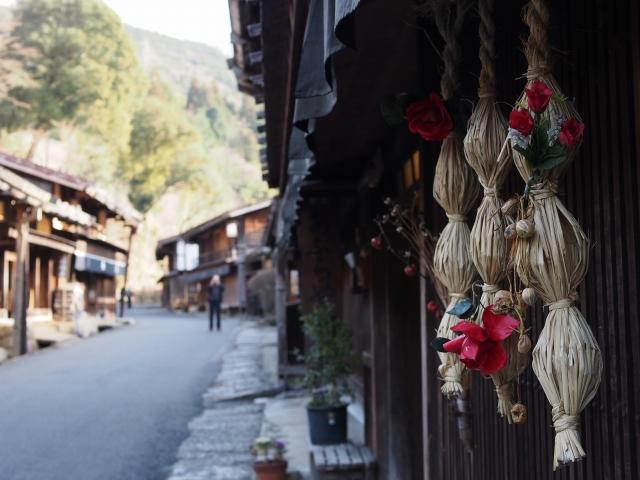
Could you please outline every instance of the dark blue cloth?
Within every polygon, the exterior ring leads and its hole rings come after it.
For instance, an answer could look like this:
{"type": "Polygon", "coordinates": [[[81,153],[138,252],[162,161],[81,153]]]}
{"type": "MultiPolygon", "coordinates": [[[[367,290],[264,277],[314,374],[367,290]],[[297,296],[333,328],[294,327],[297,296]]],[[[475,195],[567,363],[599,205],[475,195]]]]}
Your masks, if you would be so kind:
{"type": "Polygon", "coordinates": [[[209,285],[208,292],[209,302],[214,303],[218,303],[218,304],[222,303],[224,290],[224,286],[221,284],[217,285],[209,285]]]}

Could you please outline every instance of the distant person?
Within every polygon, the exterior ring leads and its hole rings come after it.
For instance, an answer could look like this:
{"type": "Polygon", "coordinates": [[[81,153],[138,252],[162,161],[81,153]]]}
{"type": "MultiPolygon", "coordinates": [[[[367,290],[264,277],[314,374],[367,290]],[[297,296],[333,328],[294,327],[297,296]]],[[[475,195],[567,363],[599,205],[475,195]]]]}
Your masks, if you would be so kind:
{"type": "Polygon", "coordinates": [[[224,291],[224,285],[221,284],[220,275],[214,275],[211,280],[208,287],[209,309],[209,319],[210,331],[213,330],[213,318],[215,312],[217,329],[220,332],[221,324],[221,307],[224,291]]]}
{"type": "Polygon", "coordinates": [[[120,297],[119,301],[120,305],[120,317],[124,317],[124,311],[126,296],[126,291],[125,287],[122,287],[120,291],[120,297]]]}
{"type": "Polygon", "coordinates": [[[132,291],[129,289],[127,289],[126,292],[127,301],[127,305],[128,309],[131,309],[132,307],[132,291]]]}

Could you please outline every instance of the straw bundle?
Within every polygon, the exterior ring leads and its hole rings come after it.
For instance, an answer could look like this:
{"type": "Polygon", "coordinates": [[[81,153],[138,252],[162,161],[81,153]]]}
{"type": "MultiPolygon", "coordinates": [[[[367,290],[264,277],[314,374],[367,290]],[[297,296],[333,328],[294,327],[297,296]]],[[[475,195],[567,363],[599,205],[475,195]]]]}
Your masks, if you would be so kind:
{"type": "MultiPolygon", "coordinates": [[[[579,435],[580,413],[596,394],[601,379],[602,361],[599,347],[583,315],[575,305],[576,291],[586,274],[588,265],[589,241],[577,221],[557,197],[557,178],[566,166],[562,164],[554,169],[538,173],[539,183],[531,186],[529,196],[536,235],[529,239],[517,239],[514,248],[516,270],[524,283],[533,288],[550,310],[533,353],[533,369],[539,380],[552,407],[552,418],[556,433],[553,465],[555,469],[560,465],[578,460],[585,456],[579,435]]],[[[525,20],[530,28],[530,34],[525,50],[529,64],[527,75],[529,82],[538,79],[545,82],[561,98],[560,91],[548,68],[546,34],[548,13],[544,0],[531,0],[525,12],[525,20]]],[[[578,116],[571,104],[565,101],[553,101],[543,115],[578,116]]],[[[532,174],[524,158],[514,151],[514,159],[521,175],[528,181],[532,174]]]]}
{"type": "MultiPolygon", "coordinates": [[[[470,231],[466,221],[466,216],[473,205],[480,192],[472,170],[464,159],[462,138],[453,133],[444,140],[436,168],[434,180],[434,197],[446,212],[449,221],[443,230],[437,242],[434,254],[434,270],[437,277],[446,287],[449,293],[449,302],[446,312],[454,308],[461,299],[465,298],[475,279],[476,273],[469,251],[470,239],[470,231]]],[[[460,394],[462,390],[461,377],[464,367],[457,354],[439,353],[441,364],[439,372],[443,382],[442,391],[447,396],[460,394]]],[[[445,312],[438,329],[438,337],[453,338],[455,334],[449,329],[459,321],[458,317],[445,312]]]]}
{"type": "MultiPolygon", "coordinates": [[[[448,292],[449,300],[446,311],[451,310],[466,294],[473,284],[476,273],[469,252],[470,231],[465,218],[479,194],[479,186],[476,181],[473,171],[465,161],[462,136],[454,130],[443,142],[436,166],[433,190],[435,199],[446,212],[449,222],[442,231],[435,248],[434,257],[434,273],[446,288],[448,292]]],[[[453,97],[458,87],[457,70],[461,55],[457,40],[464,23],[464,17],[470,5],[469,0],[432,0],[428,5],[432,11],[436,26],[444,41],[444,48],[442,54],[444,69],[441,79],[441,93],[445,101],[453,97]]],[[[442,391],[446,396],[457,396],[463,391],[462,376],[465,368],[456,354],[439,352],[441,364],[437,370],[443,382],[442,391]]],[[[458,317],[445,313],[442,318],[437,331],[437,337],[452,339],[455,334],[449,329],[459,321],[458,317]]]]}
{"type": "MultiPolygon", "coordinates": [[[[506,277],[508,256],[507,243],[503,233],[507,224],[501,212],[502,200],[498,197],[498,192],[508,174],[511,163],[505,159],[497,161],[506,137],[507,123],[502,113],[497,107],[495,101],[495,59],[494,38],[495,28],[492,18],[493,0],[479,0],[478,7],[480,22],[479,26],[481,71],[479,79],[478,102],[470,118],[464,142],[464,150],[468,163],[475,171],[484,190],[484,196],[477,212],[475,222],[471,231],[470,253],[474,264],[484,283],[476,321],[480,324],[485,307],[494,303],[495,294],[500,288],[499,284],[506,277]]],[[[498,396],[498,413],[511,423],[512,391],[510,382],[517,376],[525,363],[517,352],[517,336],[515,333],[503,343],[509,360],[503,369],[491,376],[498,396]]]]}

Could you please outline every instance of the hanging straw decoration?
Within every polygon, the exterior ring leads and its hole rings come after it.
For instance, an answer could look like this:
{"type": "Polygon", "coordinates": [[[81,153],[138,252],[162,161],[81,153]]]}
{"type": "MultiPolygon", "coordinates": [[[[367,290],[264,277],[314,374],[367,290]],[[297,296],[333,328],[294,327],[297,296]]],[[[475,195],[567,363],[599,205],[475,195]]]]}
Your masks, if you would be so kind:
{"type": "MultiPolygon", "coordinates": [[[[441,233],[434,252],[434,272],[447,289],[449,298],[447,311],[451,310],[465,297],[473,284],[476,274],[469,252],[470,232],[467,222],[467,216],[480,192],[474,173],[464,159],[463,138],[455,129],[444,139],[436,166],[433,189],[435,199],[445,211],[449,221],[441,233]]],[[[464,22],[464,17],[469,5],[467,0],[434,0],[430,3],[433,10],[436,25],[445,42],[443,53],[444,70],[441,80],[441,91],[443,99],[447,101],[453,97],[458,87],[456,71],[461,55],[457,39],[464,22]]],[[[462,378],[464,367],[456,354],[439,352],[441,363],[438,372],[443,381],[442,392],[447,396],[457,396],[463,391],[462,378]]],[[[437,336],[451,339],[455,334],[449,329],[459,321],[458,317],[445,312],[438,328],[437,336]]]]}
{"type": "MultiPolygon", "coordinates": [[[[477,212],[475,222],[471,231],[470,253],[474,264],[484,283],[476,320],[480,324],[485,306],[494,304],[495,295],[500,289],[500,284],[507,274],[508,246],[504,234],[507,223],[501,211],[503,202],[498,195],[511,166],[510,159],[504,159],[497,161],[506,138],[507,122],[496,103],[495,49],[494,45],[495,27],[492,17],[494,0],[478,0],[478,10],[480,19],[479,30],[480,45],[479,54],[481,65],[478,94],[479,99],[470,118],[464,142],[464,149],[467,161],[477,174],[480,183],[484,190],[484,196],[477,212]]],[[[526,364],[526,359],[517,352],[518,334],[514,332],[504,343],[508,359],[504,368],[491,376],[494,383],[498,399],[497,412],[511,423],[512,394],[511,382],[526,364]]]]}
{"type": "MultiPolygon", "coordinates": [[[[548,307],[549,313],[533,353],[533,369],[539,380],[552,407],[552,418],[556,429],[553,468],[579,460],[586,455],[580,440],[580,413],[596,394],[601,379],[602,361],[600,349],[583,315],[575,304],[577,297],[576,290],[585,277],[588,265],[589,241],[577,221],[557,197],[557,180],[570,158],[551,169],[536,171],[514,147],[514,160],[521,175],[527,182],[529,205],[524,214],[533,218],[523,222],[531,222],[535,233],[529,238],[517,238],[514,247],[514,260],[518,273],[525,284],[532,288],[548,307]]],[[[525,10],[525,21],[531,31],[524,50],[528,61],[527,86],[538,80],[550,87],[554,94],[548,107],[541,115],[552,124],[563,119],[579,118],[572,104],[563,97],[549,67],[548,58],[547,29],[549,16],[545,0],[531,0],[525,10]]],[[[531,107],[526,95],[522,95],[519,105],[531,107]]]]}

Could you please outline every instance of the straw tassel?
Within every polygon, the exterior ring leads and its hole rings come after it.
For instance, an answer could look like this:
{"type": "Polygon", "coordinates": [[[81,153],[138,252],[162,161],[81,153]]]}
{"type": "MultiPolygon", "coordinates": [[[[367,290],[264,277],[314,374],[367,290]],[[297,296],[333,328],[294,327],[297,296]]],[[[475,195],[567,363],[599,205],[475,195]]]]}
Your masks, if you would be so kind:
{"type": "MultiPolygon", "coordinates": [[[[479,0],[478,9],[480,20],[479,30],[480,44],[479,55],[481,62],[478,93],[479,99],[470,119],[464,142],[464,148],[467,161],[477,174],[478,179],[484,190],[484,194],[471,233],[470,251],[473,262],[484,283],[476,321],[480,324],[485,307],[494,303],[495,295],[507,273],[508,248],[504,233],[506,222],[501,210],[502,202],[497,194],[510,169],[510,156],[501,162],[497,161],[506,137],[507,123],[502,113],[497,107],[495,101],[495,55],[494,40],[495,28],[492,17],[493,0],[479,0]]],[[[497,412],[511,424],[512,392],[511,382],[526,364],[525,358],[517,352],[517,334],[514,334],[503,342],[508,358],[505,368],[491,376],[498,398],[497,412]]]]}
{"type": "MultiPolygon", "coordinates": [[[[438,336],[451,339],[455,334],[449,329],[460,320],[447,312],[466,296],[472,285],[476,274],[469,252],[470,231],[467,222],[467,216],[479,194],[479,188],[472,170],[465,161],[462,136],[454,130],[443,142],[437,162],[434,179],[433,194],[435,199],[445,211],[449,220],[438,239],[434,253],[434,273],[447,290],[449,295],[449,302],[438,328],[438,336]]],[[[427,6],[433,15],[437,29],[444,40],[444,45],[442,54],[444,69],[441,79],[441,92],[444,100],[452,99],[458,87],[457,69],[461,58],[461,54],[457,39],[463,27],[465,14],[471,3],[467,0],[432,0],[427,6]]],[[[460,362],[459,355],[439,352],[441,363],[437,371],[443,381],[442,392],[447,396],[459,396],[463,391],[463,377],[465,366],[460,362]]]]}
{"type": "MultiPolygon", "coordinates": [[[[550,309],[533,354],[533,369],[541,384],[552,407],[552,420],[556,432],[553,464],[554,470],[559,466],[579,460],[586,455],[581,443],[579,429],[581,412],[596,394],[601,379],[602,357],[595,338],[582,314],[575,304],[577,288],[584,278],[588,267],[589,241],[575,218],[557,197],[557,180],[569,162],[565,161],[554,169],[544,172],[539,183],[531,187],[529,196],[533,212],[534,236],[528,239],[518,239],[514,246],[515,264],[519,275],[525,284],[532,288],[550,309]]],[[[526,75],[529,82],[537,79],[544,82],[562,99],[562,94],[549,69],[546,33],[549,17],[545,2],[541,0],[531,0],[525,11],[525,20],[531,32],[525,48],[529,67],[526,75]]],[[[543,115],[569,118],[578,116],[570,102],[553,100],[543,115]]],[[[528,181],[532,173],[524,158],[514,150],[514,161],[522,177],[528,181]]],[[[526,95],[520,101],[526,103],[526,95]]]]}

